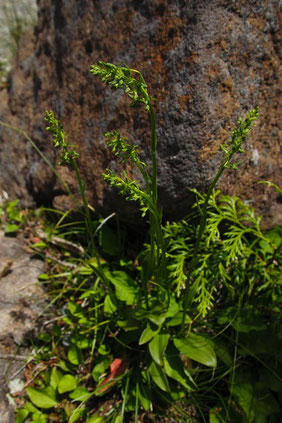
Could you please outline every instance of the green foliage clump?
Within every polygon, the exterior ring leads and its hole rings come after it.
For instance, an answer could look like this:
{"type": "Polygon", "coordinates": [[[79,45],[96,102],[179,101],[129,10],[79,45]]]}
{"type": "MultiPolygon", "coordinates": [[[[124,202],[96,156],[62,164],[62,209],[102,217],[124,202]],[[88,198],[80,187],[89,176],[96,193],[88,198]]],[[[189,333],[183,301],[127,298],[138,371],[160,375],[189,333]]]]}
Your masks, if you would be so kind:
{"type": "MultiPolygon", "coordinates": [[[[238,198],[224,195],[215,190],[216,183],[226,168],[237,169],[239,163],[233,162],[235,154],[241,153],[252,126],[258,115],[258,109],[251,110],[244,119],[240,119],[228,142],[221,146],[224,155],[217,173],[205,195],[193,189],[196,199],[193,210],[185,220],[164,223],[158,202],[157,179],[157,146],[156,123],[152,97],[148,94],[146,82],[139,71],[102,62],[91,67],[91,72],[114,89],[122,89],[130,97],[131,106],[142,105],[149,116],[151,124],[150,152],[151,166],[140,160],[138,147],[115,131],[105,134],[110,149],[122,163],[129,161],[136,165],[144,179],[142,185],[123,172],[122,176],[107,169],[103,178],[129,200],[139,202],[140,210],[149,220],[149,233],[145,243],[134,257],[128,258],[123,247],[125,237],[121,229],[115,232],[106,219],[92,218],[85,194],[85,189],[76,162],[78,155],[67,142],[62,125],[50,111],[45,114],[55,147],[62,148],[61,164],[71,164],[76,172],[84,207],[81,225],[88,234],[84,257],[65,262],[55,260],[50,273],[41,275],[40,280],[49,286],[57,305],[58,317],[52,331],[39,335],[40,346],[36,359],[44,368],[28,383],[26,404],[18,411],[17,422],[31,421],[84,422],[138,422],[141,414],[145,413],[150,422],[167,409],[173,419],[180,421],[253,423],[279,421],[279,394],[282,390],[281,371],[281,289],[282,235],[279,227],[265,233],[261,228],[261,220],[252,209],[238,198]]],[[[68,231],[68,236],[74,236],[64,214],[56,225],[56,231],[68,231]]]]}

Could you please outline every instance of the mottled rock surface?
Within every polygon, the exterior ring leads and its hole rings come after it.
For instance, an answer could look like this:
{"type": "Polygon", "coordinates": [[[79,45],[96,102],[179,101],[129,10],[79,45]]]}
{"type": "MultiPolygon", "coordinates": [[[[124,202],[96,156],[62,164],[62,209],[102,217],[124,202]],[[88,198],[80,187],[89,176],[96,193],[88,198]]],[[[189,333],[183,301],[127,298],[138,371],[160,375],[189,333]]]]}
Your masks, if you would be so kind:
{"type": "MultiPolygon", "coordinates": [[[[131,135],[140,144],[145,160],[148,155],[148,118],[143,112],[129,110],[121,92],[112,92],[89,73],[90,65],[100,60],[129,65],[142,71],[157,102],[157,127],[159,139],[159,173],[160,201],[167,216],[184,216],[190,200],[188,188],[204,189],[214,174],[220,159],[217,146],[227,138],[238,117],[257,105],[260,107],[260,119],[246,148],[240,173],[230,172],[219,184],[224,192],[242,196],[268,217],[271,224],[281,221],[281,205],[276,193],[256,182],[267,179],[277,183],[281,180],[281,156],[280,152],[281,124],[281,12],[279,0],[208,0],[187,1],[179,0],[100,0],[96,1],[76,0],[39,0],[39,24],[35,31],[33,44],[26,39],[10,79],[10,89],[0,108],[0,119],[8,121],[25,130],[54,164],[55,160],[42,120],[45,109],[51,109],[61,118],[72,141],[78,145],[81,153],[80,168],[87,183],[87,193],[90,203],[106,213],[116,210],[124,217],[134,215],[134,205],[125,203],[102,181],[101,174],[107,166],[116,170],[116,164],[103,139],[103,131],[121,128],[122,135],[131,135]]],[[[69,205],[68,197],[42,159],[20,135],[0,128],[0,185],[12,195],[24,199],[25,203],[53,203],[60,208],[69,205]]],[[[70,170],[62,168],[58,171],[76,191],[75,177],[70,170]]],[[[135,172],[128,168],[130,174],[135,172]]]]}
{"type": "Polygon", "coordinates": [[[46,305],[46,301],[44,298],[44,291],[37,281],[37,277],[43,270],[43,262],[32,258],[25,250],[23,244],[17,239],[5,237],[3,232],[0,229],[0,288],[1,292],[0,299],[0,423],[14,423],[14,417],[13,408],[9,403],[7,396],[11,387],[17,385],[23,370],[24,358],[29,356],[30,352],[25,346],[25,342],[33,333],[37,325],[36,320],[46,305]]]}

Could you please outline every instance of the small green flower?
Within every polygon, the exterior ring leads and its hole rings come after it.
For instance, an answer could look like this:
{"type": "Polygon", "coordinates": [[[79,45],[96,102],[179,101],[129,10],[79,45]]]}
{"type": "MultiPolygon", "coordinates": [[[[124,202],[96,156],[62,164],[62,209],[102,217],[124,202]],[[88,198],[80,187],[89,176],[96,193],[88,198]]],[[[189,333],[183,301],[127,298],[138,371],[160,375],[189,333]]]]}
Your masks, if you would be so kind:
{"type": "Polygon", "coordinates": [[[137,70],[131,69],[127,66],[123,67],[117,66],[113,64],[100,61],[99,64],[92,65],[90,70],[95,76],[99,76],[103,82],[106,82],[111,88],[116,89],[123,89],[125,93],[130,97],[132,101],[130,105],[132,107],[140,103],[145,105],[145,110],[149,111],[152,103],[152,99],[149,95],[147,90],[147,86],[143,77],[141,73],[137,70]],[[137,79],[132,77],[133,73],[137,74],[139,78],[137,79]]]}
{"type": "Polygon", "coordinates": [[[50,125],[45,129],[52,133],[53,137],[52,141],[55,148],[60,148],[62,149],[60,158],[59,165],[62,165],[71,163],[79,157],[79,153],[76,152],[75,148],[76,146],[69,144],[66,138],[66,135],[64,131],[63,126],[61,122],[55,118],[53,111],[46,111],[45,120],[50,125]]]}

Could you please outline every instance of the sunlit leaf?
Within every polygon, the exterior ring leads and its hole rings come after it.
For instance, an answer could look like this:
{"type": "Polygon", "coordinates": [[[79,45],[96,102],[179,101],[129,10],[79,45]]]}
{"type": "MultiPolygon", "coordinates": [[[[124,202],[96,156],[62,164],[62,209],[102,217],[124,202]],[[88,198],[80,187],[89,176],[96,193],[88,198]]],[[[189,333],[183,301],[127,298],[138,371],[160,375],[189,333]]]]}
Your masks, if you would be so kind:
{"type": "Polygon", "coordinates": [[[149,323],[143,331],[140,337],[139,341],[139,345],[142,345],[148,342],[158,333],[159,329],[158,325],[157,327],[156,325],[153,329],[151,323],[149,326],[149,323]]]}
{"type": "Polygon", "coordinates": [[[114,271],[107,273],[107,276],[110,281],[115,287],[116,296],[119,300],[124,302],[128,305],[132,305],[137,303],[140,295],[140,291],[139,286],[136,281],[135,281],[126,273],[122,271],[114,271]]]}
{"type": "Polygon", "coordinates": [[[63,375],[57,367],[53,367],[51,371],[50,382],[50,386],[55,390],[56,390],[59,384],[59,382],[63,375]]]}
{"type": "Polygon", "coordinates": [[[29,411],[28,411],[25,409],[19,409],[21,410],[17,410],[16,419],[16,423],[23,423],[28,415],[29,415],[29,411]]]}
{"type": "Polygon", "coordinates": [[[170,392],[170,388],[165,374],[162,368],[157,364],[153,361],[152,362],[149,367],[149,372],[153,380],[159,388],[163,390],[163,391],[170,392]]]}
{"type": "Polygon", "coordinates": [[[83,360],[83,357],[81,351],[76,345],[72,344],[69,349],[67,355],[68,359],[72,364],[77,365],[81,364],[83,360]]]}
{"type": "Polygon", "coordinates": [[[91,395],[85,387],[81,386],[79,387],[78,387],[72,392],[69,395],[70,398],[77,401],[86,401],[91,395]]]}
{"type": "Polygon", "coordinates": [[[67,392],[75,390],[75,389],[77,385],[77,381],[75,377],[75,376],[68,374],[66,376],[65,374],[59,382],[58,388],[58,392],[61,394],[67,392]]]}
{"type": "Polygon", "coordinates": [[[149,349],[151,356],[156,363],[161,366],[163,363],[163,358],[169,339],[170,335],[166,333],[162,333],[154,336],[152,340],[150,341],[149,345],[149,349]]]}
{"type": "Polygon", "coordinates": [[[111,316],[117,309],[117,307],[112,300],[110,295],[106,295],[105,299],[104,300],[104,312],[106,316],[111,316]]]}
{"type": "Polygon", "coordinates": [[[94,362],[96,363],[91,373],[94,380],[95,381],[97,382],[100,376],[105,373],[105,371],[109,368],[111,361],[110,357],[108,356],[100,357],[94,362]]]}
{"type": "Polygon", "coordinates": [[[215,353],[212,347],[204,337],[190,333],[188,337],[184,338],[174,338],[174,344],[177,349],[191,359],[210,367],[216,367],[217,361],[215,353]]]}
{"type": "Polygon", "coordinates": [[[48,409],[54,407],[57,403],[56,399],[55,398],[55,392],[52,387],[48,387],[43,389],[39,389],[30,387],[28,387],[26,391],[30,399],[36,406],[44,409],[48,409]]]}

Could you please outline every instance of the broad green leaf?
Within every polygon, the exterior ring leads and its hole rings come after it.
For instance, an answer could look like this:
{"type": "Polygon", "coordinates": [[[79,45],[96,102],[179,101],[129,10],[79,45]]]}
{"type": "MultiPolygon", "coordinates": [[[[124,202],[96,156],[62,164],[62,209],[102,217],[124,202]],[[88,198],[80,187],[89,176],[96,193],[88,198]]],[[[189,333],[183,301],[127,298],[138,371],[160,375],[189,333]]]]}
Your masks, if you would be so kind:
{"type": "Polygon", "coordinates": [[[153,361],[152,362],[149,367],[149,372],[153,380],[159,388],[166,392],[170,392],[170,388],[165,374],[162,368],[157,364],[153,361]]]}
{"type": "Polygon", "coordinates": [[[46,415],[40,412],[37,412],[32,415],[32,421],[31,419],[30,423],[47,423],[47,419],[46,415]]]}
{"type": "Polygon", "coordinates": [[[121,414],[120,414],[115,418],[114,423],[123,423],[123,418],[121,414]]]}
{"type": "Polygon", "coordinates": [[[159,331],[160,330],[158,326],[156,326],[153,328],[151,327],[153,326],[148,324],[144,330],[143,331],[140,337],[139,341],[139,345],[142,345],[150,341],[159,331]]]}
{"type": "Polygon", "coordinates": [[[16,423],[23,423],[28,415],[29,415],[29,411],[28,411],[25,409],[19,409],[21,410],[17,410],[16,419],[16,423]]]}
{"type": "Polygon", "coordinates": [[[31,402],[27,402],[25,406],[25,409],[31,413],[35,413],[35,412],[39,411],[31,402]]]}
{"type": "Polygon", "coordinates": [[[215,352],[211,346],[205,338],[201,336],[190,333],[188,337],[184,338],[174,338],[173,342],[175,346],[178,350],[189,358],[210,367],[216,367],[217,363],[215,352]]]}
{"type": "Polygon", "coordinates": [[[67,372],[71,371],[70,365],[64,361],[62,360],[60,360],[58,364],[58,365],[63,371],[67,372]]]}
{"type": "Polygon", "coordinates": [[[93,369],[91,375],[92,373],[93,380],[97,382],[100,376],[105,373],[105,372],[108,368],[109,367],[111,362],[111,358],[108,356],[100,357],[96,360],[96,364],[93,369]]]}
{"type": "Polygon", "coordinates": [[[55,392],[51,387],[43,388],[45,389],[40,389],[29,387],[26,389],[28,396],[33,403],[38,407],[45,409],[48,409],[54,407],[57,403],[57,402],[55,398],[55,392]]]}
{"type": "Polygon", "coordinates": [[[75,390],[77,386],[77,382],[75,377],[73,375],[69,374],[66,375],[65,374],[59,382],[58,388],[58,392],[61,394],[67,392],[75,390]]]}
{"type": "Polygon", "coordinates": [[[88,399],[92,394],[88,392],[88,391],[85,387],[81,386],[82,387],[77,387],[74,391],[69,394],[69,397],[74,400],[79,401],[84,401],[88,399]]]}
{"type": "Polygon", "coordinates": [[[63,375],[57,367],[53,367],[51,371],[50,382],[50,386],[55,390],[57,389],[59,382],[63,375]]]}
{"type": "MultiPolygon", "coordinates": [[[[177,326],[182,324],[183,314],[183,312],[179,312],[176,314],[170,319],[166,321],[166,326],[170,327],[171,326],[177,326]]],[[[185,317],[185,323],[190,323],[192,322],[191,318],[187,315],[185,317]]]]}
{"type": "Polygon", "coordinates": [[[128,305],[132,305],[137,303],[140,295],[140,291],[139,286],[136,281],[135,281],[126,273],[122,271],[114,271],[112,272],[107,272],[107,276],[110,281],[115,287],[115,291],[116,295],[119,300],[124,302],[128,305]]]}
{"type": "Polygon", "coordinates": [[[80,350],[90,348],[92,344],[93,340],[85,335],[79,334],[75,334],[75,335],[71,337],[71,342],[80,350]]]}
{"type": "MultiPolygon", "coordinates": [[[[279,233],[279,229],[274,228],[265,234],[265,237],[271,241],[271,243],[277,247],[279,247],[280,244],[282,239],[281,236],[282,236],[281,231],[281,229],[279,233]]],[[[261,240],[260,243],[259,243],[264,253],[274,254],[274,250],[272,246],[264,240],[261,240]]]]}
{"type": "Polygon", "coordinates": [[[83,357],[81,351],[76,345],[72,344],[69,349],[67,355],[69,361],[74,365],[78,365],[82,363],[83,359],[83,357]]]}
{"type": "Polygon", "coordinates": [[[156,363],[161,366],[163,363],[163,358],[169,339],[170,335],[166,333],[160,333],[162,334],[158,334],[150,341],[149,345],[149,349],[151,356],[156,363]]]}
{"type": "Polygon", "coordinates": [[[115,305],[110,296],[111,295],[106,295],[104,302],[104,314],[107,316],[111,316],[117,309],[116,305],[115,305]]]}
{"type": "Polygon", "coordinates": [[[138,307],[134,310],[134,316],[137,320],[141,320],[148,319],[153,323],[159,326],[161,326],[164,321],[165,321],[166,317],[166,308],[164,304],[159,301],[155,300],[153,303],[149,305],[149,309],[146,308],[145,305],[138,307]]]}
{"type": "Polygon", "coordinates": [[[253,386],[249,383],[243,383],[241,384],[235,384],[232,388],[232,393],[235,397],[245,413],[248,417],[250,422],[253,422],[253,420],[255,416],[255,411],[253,407],[254,403],[254,393],[253,386]]]}
{"type": "Polygon", "coordinates": [[[159,326],[161,326],[164,322],[166,318],[166,314],[164,313],[160,314],[150,313],[148,315],[148,319],[153,323],[159,326]]]}
{"type": "Polygon", "coordinates": [[[168,309],[166,313],[167,318],[172,317],[178,313],[180,309],[179,305],[176,300],[174,296],[171,296],[170,298],[169,305],[168,309]]]}

